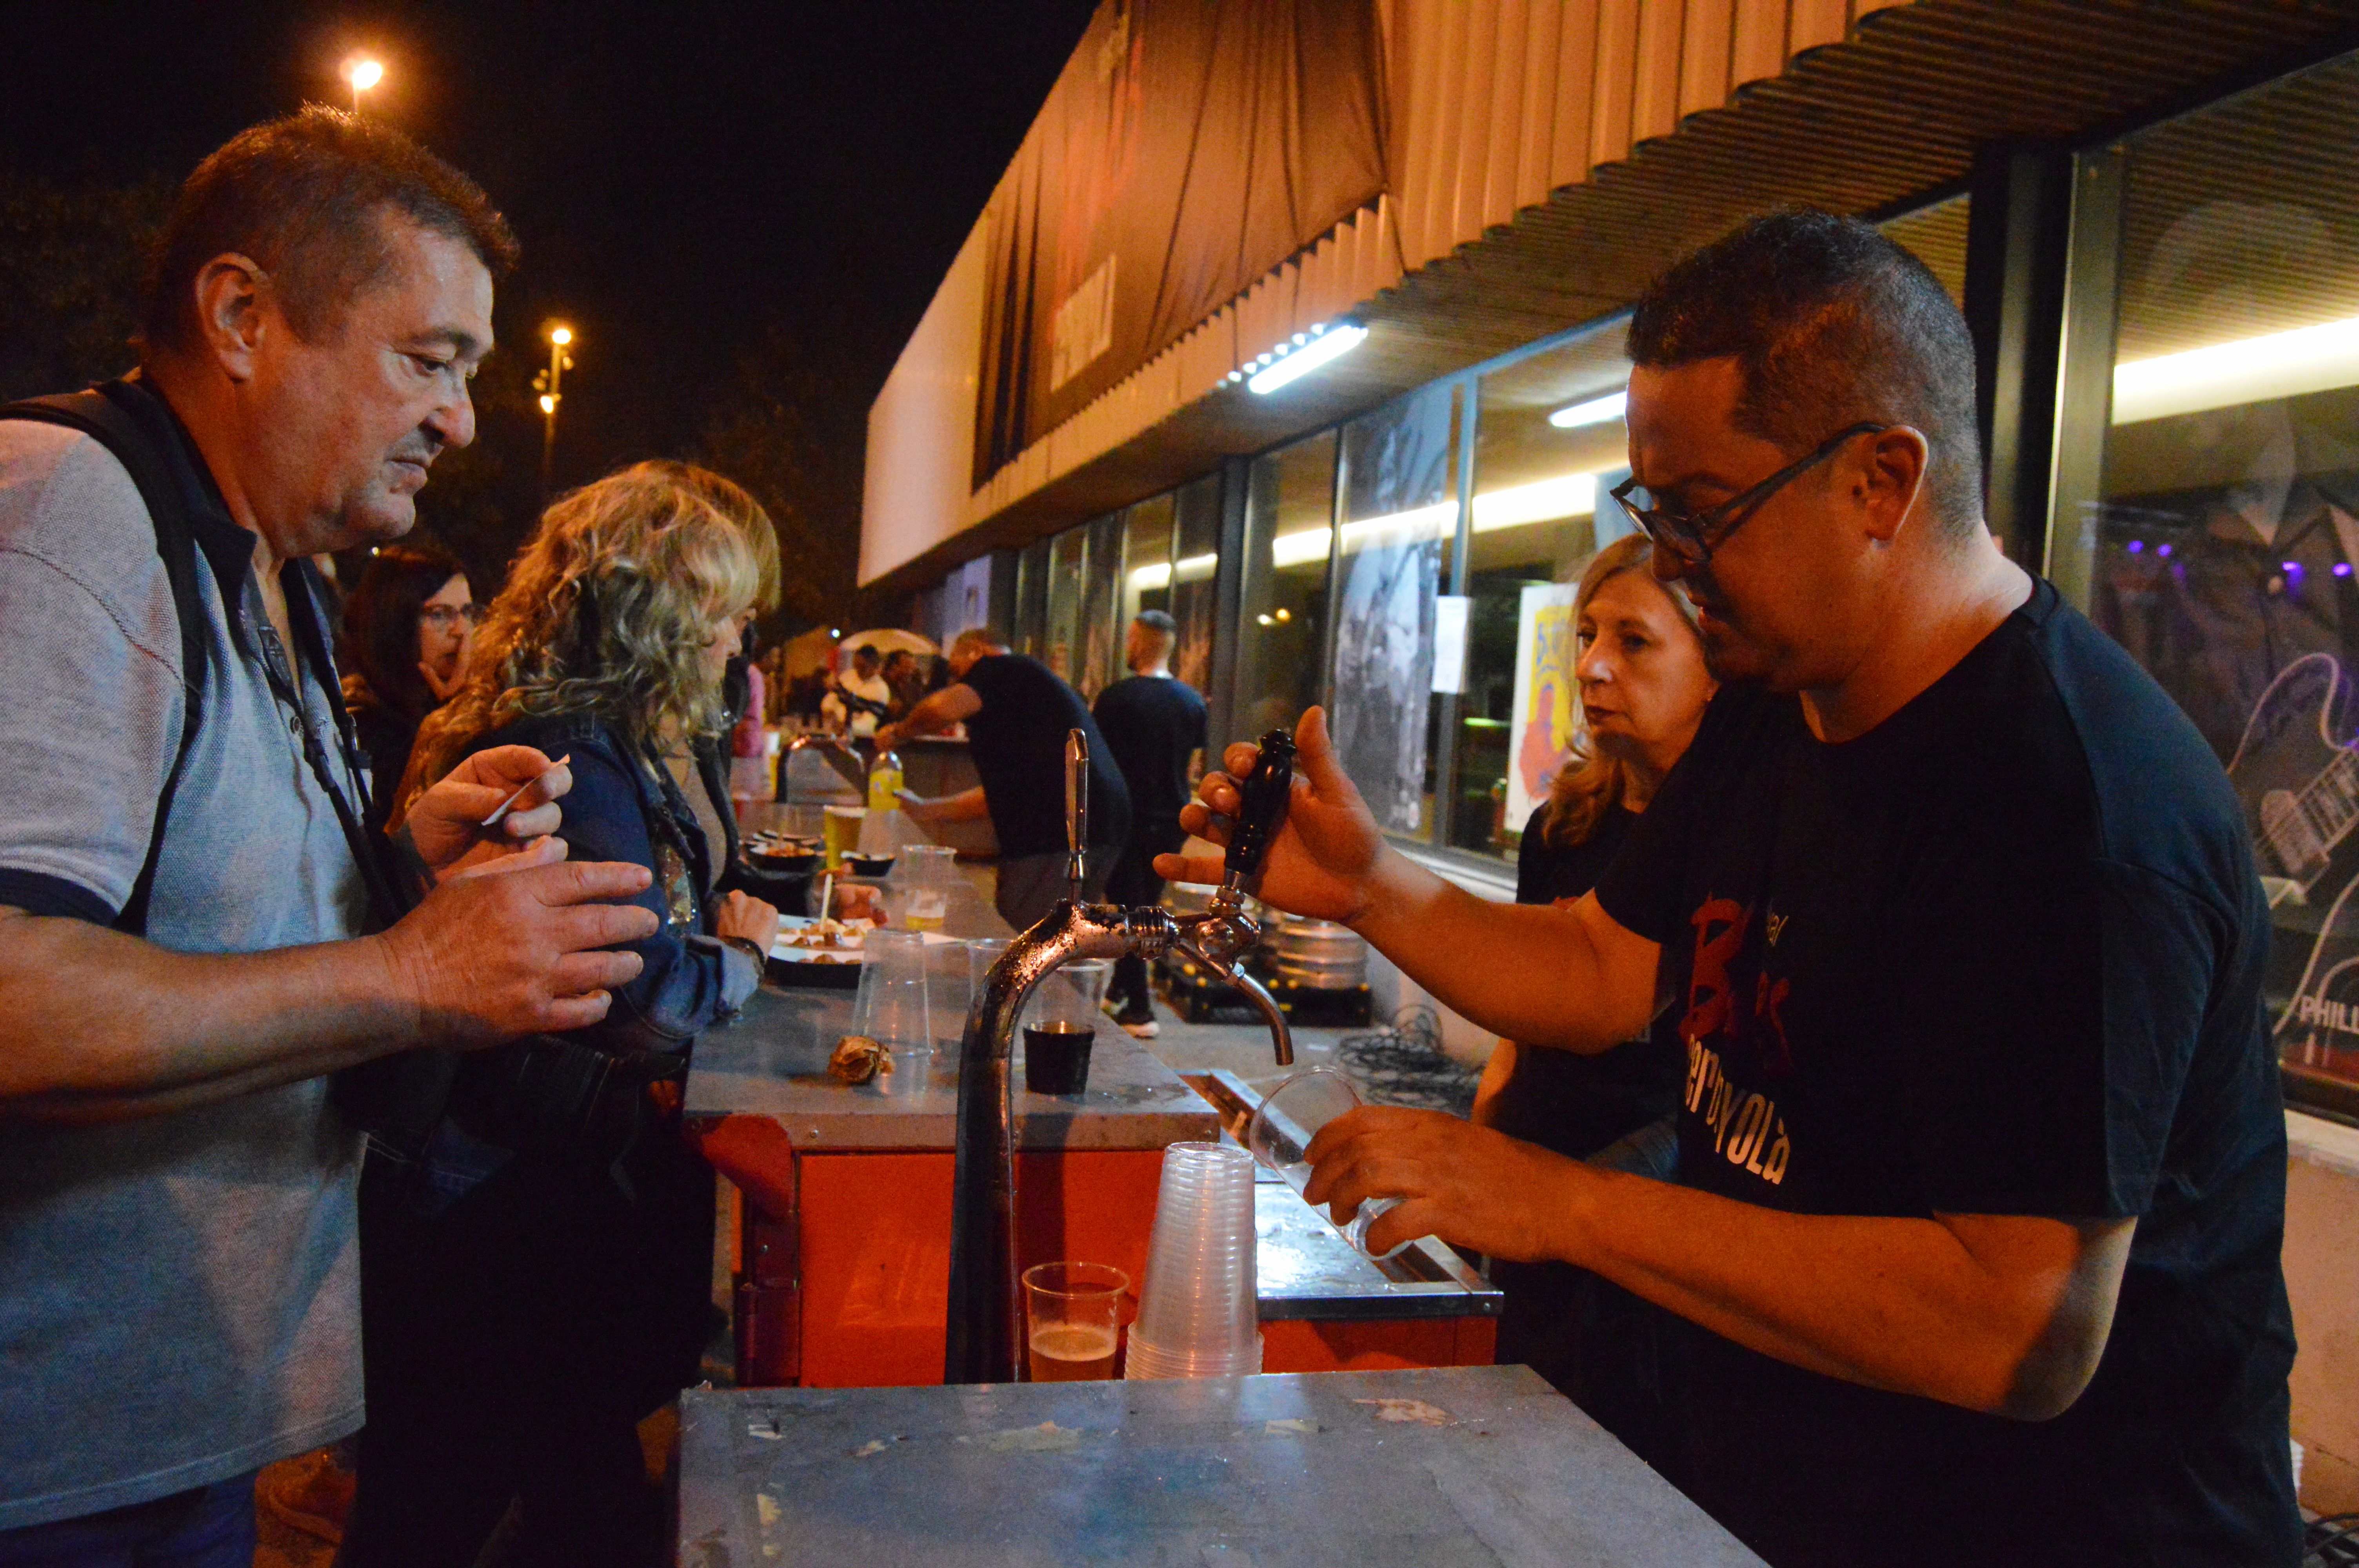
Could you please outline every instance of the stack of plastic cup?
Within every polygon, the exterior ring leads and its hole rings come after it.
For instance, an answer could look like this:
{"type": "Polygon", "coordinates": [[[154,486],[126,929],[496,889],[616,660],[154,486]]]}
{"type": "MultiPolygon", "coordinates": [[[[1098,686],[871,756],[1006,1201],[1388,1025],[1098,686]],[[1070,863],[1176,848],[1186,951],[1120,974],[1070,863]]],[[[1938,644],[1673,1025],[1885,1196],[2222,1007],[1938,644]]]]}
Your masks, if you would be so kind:
{"type": "Polygon", "coordinates": [[[1229,1377],[1259,1372],[1263,1347],[1257,1326],[1253,1159],[1239,1149],[1205,1142],[1179,1142],[1167,1148],[1137,1319],[1130,1328],[1125,1378],[1132,1379],[1229,1377]]]}

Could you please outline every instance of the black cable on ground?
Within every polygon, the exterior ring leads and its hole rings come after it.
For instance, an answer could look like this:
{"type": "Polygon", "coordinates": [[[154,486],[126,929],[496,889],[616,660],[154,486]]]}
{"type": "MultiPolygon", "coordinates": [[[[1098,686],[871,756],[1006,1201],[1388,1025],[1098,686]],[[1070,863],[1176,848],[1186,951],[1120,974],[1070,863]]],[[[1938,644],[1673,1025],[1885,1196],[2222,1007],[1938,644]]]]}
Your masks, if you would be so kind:
{"type": "Polygon", "coordinates": [[[1343,1036],[1336,1046],[1341,1065],[1375,1103],[1440,1110],[1462,1117],[1470,1110],[1480,1072],[1452,1060],[1443,1053],[1440,1022],[1435,1008],[1415,1003],[1401,1010],[1390,1024],[1374,1031],[1343,1036]]]}

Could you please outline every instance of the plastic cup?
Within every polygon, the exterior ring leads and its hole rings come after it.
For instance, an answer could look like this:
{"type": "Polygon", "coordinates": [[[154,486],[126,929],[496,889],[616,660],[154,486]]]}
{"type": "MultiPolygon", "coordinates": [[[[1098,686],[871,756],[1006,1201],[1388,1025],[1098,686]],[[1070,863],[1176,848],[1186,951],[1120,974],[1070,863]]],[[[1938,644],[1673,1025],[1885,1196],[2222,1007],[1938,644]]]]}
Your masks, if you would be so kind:
{"type": "Polygon", "coordinates": [[[843,853],[857,849],[861,828],[865,817],[865,808],[853,806],[828,806],[824,808],[823,837],[826,870],[841,870],[843,853]]]}
{"type": "Polygon", "coordinates": [[[1055,1382],[1112,1379],[1118,1343],[1120,1302],[1130,1282],[1127,1274],[1111,1266],[1086,1262],[1056,1262],[1035,1265],[1022,1274],[1026,1303],[1028,1381],[1055,1382]]]}
{"type": "Polygon", "coordinates": [[[925,945],[921,935],[880,930],[869,932],[864,941],[864,957],[855,1004],[853,1033],[873,1038],[895,1052],[932,1051],[933,1038],[929,1011],[925,945]]]}
{"type": "MultiPolygon", "coordinates": [[[[1330,1121],[1365,1103],[1349,1078],[1332,1067],[1313,1067],[1290,1076],[1267,1093],[1247,1126],[1246,1145],[1254,1158],[1275,1172],[1299,1195],[1306,1189],[1313,1171],[1304,1153],[1321,1128],[1330,1121]]],[[[1364,1253],[1367,1253],[1366,1228],[1401,1200],[1376,1196],[1363,1201],[1343,1231],[1348,1240],[1364,1253]]],[[[1410,1245],[1407,1240],[1378,1256],[1380,1260],[1392,1258],[1410,1245]]]]}
{"type": "Polygon", "coordinates": [[[1102,957],[1070,961],[1042,979],[1028,1000],[1020,1023],[1027,1029],[1060,1027],[1068,1030],[1095,1030],[1103,1018],[1102,1007],[1111,976],[1112,961],[1102,957]]]}
{"type": "Polygon", "coordinates": [[[1213,1143],[1180,1142],[1167,1148],[1138,1317],[1132,1328],[1126,1378],[1236,1376],[1258,1370],[1261,1355],[1256,1312],[1256,1278],[1252,1160],[1240,1150],[1213,1143]]]}
{"type": "Polygon", "coordinates": [[[901,892],[902,921],[909,929],[940,931],[947,923],[956,871],[952,864],[956,850],[946,846],[912,844],[904,847],[891,881],[901,892]]]}

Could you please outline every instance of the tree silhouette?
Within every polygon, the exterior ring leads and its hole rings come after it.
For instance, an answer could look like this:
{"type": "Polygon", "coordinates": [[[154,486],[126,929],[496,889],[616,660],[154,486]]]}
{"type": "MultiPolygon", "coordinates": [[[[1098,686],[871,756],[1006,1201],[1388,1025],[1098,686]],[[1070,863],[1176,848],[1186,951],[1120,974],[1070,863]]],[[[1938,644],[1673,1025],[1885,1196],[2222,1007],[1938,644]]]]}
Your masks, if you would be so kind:
{"type": "Polygon", "coordinates": [[[0,167],[0,400],[71,390],[122,373],[136,362],[134,347],[146,254],[170,209],[176,187],[156,177],[130,184],[57,184],[0,167]]]}

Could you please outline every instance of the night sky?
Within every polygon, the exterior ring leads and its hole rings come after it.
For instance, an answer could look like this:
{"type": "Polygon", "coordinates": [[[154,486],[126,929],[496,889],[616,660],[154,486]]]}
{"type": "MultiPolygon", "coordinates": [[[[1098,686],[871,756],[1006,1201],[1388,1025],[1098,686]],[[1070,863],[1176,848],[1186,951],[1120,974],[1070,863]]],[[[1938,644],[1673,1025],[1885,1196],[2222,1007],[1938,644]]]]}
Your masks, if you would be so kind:
{"type": "MultiPolygon", "coordinates": [[[[475,176],[511,219],[524,245],[524,265],[500,292],[496,321],[511,383],[547,353],[538,328],[561,315],[581,335],[560,427],[559,480],[578,481],[642,455],[680,454],[747,384],[786,384],[856,482],[859,433],[867,406],[1086,23],[1092,0],[859,0],[853,4],[408,4],[403,5],[0,0],[0,166],[60,183],[179,177],[236,129],[314,100],[350,103],[336,67],[354,49],[376,54],[388,74],[365,104],[475,176]]],[[[485,423],[484,443],[527,444],[514,462],[538,466],[538,434],[520,419],[485,423]]]]}

